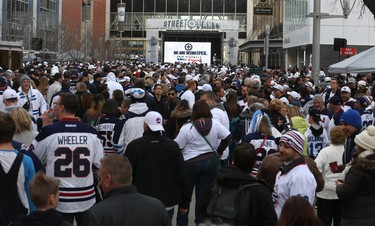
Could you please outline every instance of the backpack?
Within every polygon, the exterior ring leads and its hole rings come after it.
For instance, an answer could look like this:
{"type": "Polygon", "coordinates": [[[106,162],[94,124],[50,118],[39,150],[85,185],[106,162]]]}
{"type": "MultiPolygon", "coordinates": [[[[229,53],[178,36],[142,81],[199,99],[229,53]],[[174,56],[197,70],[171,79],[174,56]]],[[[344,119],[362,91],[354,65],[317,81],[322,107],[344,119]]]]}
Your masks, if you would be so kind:
{"type": "Polygon", "coordinates": [[[244,190],[250,187],[256,186],[261,184],[257,182],[248,184],[242,185],[238,187],[232,187],[226,186],[219,184],[215,184],[212,190],[212,194],[206,209],[206,211],[212,224],[231,225],[247,225],[248,219],[248,202],[246,202],[249,196],[247,192],[247,197],[238,195],[242,192],[246,192],[244,190]]]}

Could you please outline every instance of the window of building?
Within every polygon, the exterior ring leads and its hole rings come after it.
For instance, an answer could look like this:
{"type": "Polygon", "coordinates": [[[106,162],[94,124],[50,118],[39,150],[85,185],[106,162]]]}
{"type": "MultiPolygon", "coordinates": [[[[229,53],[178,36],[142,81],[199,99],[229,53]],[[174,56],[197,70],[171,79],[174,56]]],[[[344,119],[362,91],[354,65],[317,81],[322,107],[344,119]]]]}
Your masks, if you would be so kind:
{"type": "Polygon", "coordinates": [[[213,9],[214,13],[222,13],[223,11],[223,0],[215,0],[214,2],[213,9]]]}
{"type": "Polygon", "coordinates": [[[179,0],[167,0],[167,12],[177,12],[177,1],[179,0]]]}
{"type": "Polygon", "coordinates": [[[211,13],[212,11],[212,1],[214,0],[202,0],[202,12],[207,13],[211,13]]]}
{"type": "Polygon", "coordinates": [[[166,8],[166,0],[157,0],[156,3],[156,12],[165,12],[166,8]]]}
{"type": "Polygon", "coordinates": [[[246,13],[247,11],[247,0],[236,0],[236,13],[246,13]]]}
{"type": "Polygon", "coordinates": [[[178,11],[181,12],[188,12],[189,8],[189,0],[179,0],[178,11]]]}

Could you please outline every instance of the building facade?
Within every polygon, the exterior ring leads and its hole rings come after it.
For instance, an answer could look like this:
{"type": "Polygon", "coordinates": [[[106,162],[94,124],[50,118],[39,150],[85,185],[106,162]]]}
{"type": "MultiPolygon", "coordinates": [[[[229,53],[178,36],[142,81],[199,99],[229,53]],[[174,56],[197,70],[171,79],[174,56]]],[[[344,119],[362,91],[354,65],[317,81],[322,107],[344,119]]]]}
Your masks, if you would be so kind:
{"type": "MultiPolygon", "coordinates": [[[[130,59],[136,56],[141,57],[146,57],[147,37],[147,21],[152,20],[189,20],[197,22],[200,21],[238,21],[238,33],[237,37],[239,44],[242,44],[246,38],[247,26],[247,0],[126,0],[122,1],[119,0],[110,2],[110,39],[116,43],[119,52],[123,55],[116,55],[122,57],[124,55],[130,59]],[[121,2],[126,3],[125,24],[125,32],[119,32],[118,27],[117,4],[121,2]]],[[[216,48],[212,51],[212,54],[216,53],[220,62],[224,62],[225,54],[225,43],[226,38],[222,31],[212,28],[202,32],[192,31],[192,32],[173,29],[162,30],[157,36],[159,61],[162,61],[162,43],[165,41],[183,41],[198,42],[207,41],[213,43],[212,48],[216,48]]]]}

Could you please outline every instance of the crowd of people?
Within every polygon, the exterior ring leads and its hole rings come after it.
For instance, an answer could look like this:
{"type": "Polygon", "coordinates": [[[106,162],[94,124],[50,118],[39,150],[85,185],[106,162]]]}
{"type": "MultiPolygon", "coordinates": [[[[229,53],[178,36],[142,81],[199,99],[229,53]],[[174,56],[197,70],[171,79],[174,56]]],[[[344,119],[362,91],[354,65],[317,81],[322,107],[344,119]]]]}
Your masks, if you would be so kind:
{"type": "Polygon", "coordinates": [[[86,225],[189,225],[189,211],[194,210],[195,225],[209,225],[216,222],[238,225],[323,225],[328,226],[375,225],[375,135],[374,118],[375,74],[326,74],[320,70],[319,84],[314,84],[310,68],[269,69],[258,75],[242,65],[234,66],[177,63],[173,64],[150,64],[122,61],[86,63],[65,62],[30,64],[13,71],[3,67],[0,72],[0,180],[2,184],[0,194],[0,225],[86,225]],[[195,206],[189,204],[195,191],[195,206]],[[214,200],[223,203],[221,208],[214,200]],[[171,222],[175,214],[177,222],[171,222]]]}

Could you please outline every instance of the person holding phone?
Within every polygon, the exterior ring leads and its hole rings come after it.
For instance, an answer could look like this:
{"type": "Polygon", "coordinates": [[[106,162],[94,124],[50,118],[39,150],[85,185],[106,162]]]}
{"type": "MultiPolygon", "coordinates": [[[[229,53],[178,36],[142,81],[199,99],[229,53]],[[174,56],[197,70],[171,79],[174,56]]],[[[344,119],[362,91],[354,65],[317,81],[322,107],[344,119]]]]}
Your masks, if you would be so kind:
{"type": "Polygon", "coordinates": [[[339,172],[338,165],[342,165],[342,156],[344,149],[344,144],[346,139],[344,131],[338,126],[334,126],[330,132],[331,144],[327,147],[322,149],[317,156],[315,160],[317,166],[319,170],[322,174],[324,179],[324,186],[323,190],[317,193],[317,214],[324,224],[331,226],[333,221],[333,226],[341,226],[341,215],[339,203],[339,200],[336,193],[336,180],[340,180],[344,178],[341,172],[339,172]]]}

